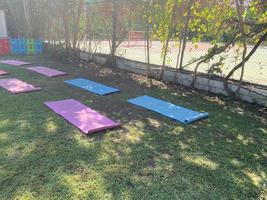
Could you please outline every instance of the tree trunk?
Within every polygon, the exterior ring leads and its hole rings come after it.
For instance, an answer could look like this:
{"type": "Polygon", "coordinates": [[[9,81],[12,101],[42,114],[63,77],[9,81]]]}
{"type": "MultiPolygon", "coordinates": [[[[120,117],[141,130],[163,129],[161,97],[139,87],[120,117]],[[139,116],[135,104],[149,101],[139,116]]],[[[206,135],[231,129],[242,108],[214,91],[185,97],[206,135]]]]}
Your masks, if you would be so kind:
{"type": "Polygon", "coordinates": [[[73,49],[76,49],[77,43],[79,32],[79,24],[81,15],[83,8],[83,4],[84,0],[79,0],[79,2],[77,14],[76,18],[74,22],[74,28],[73,43],[73,49]]]}
{"type": "Polygon", "coordinates": [[[61,5],[62,7],[62,16],[64,32],[65,46],[65,52],[67,57],[69,57],[71,45],[70,42],[70,28],[69,24],[70,18],[71,17],[70,14],[70,10],[68,2],[64,3],[63,1],[61,5]]]}
{"type": "Polygon", "coordinates": [[[150,42],[149,27],[149,23],[147,19],[146,20],[146,47],[147,57],[148,69],[147,74],[149,85],[152,85],[152,81],[151,77],[152,73],[151,74],[150,58],[150,42]]]}
{"type": "Polygon", "coordinates": [[[229,78],[233,75],[236,70],[237,70],[241,67],[242,67],[245,62],[247,62],[256,51],[261,44],[267,39],[267,32],[265,32],[260,38],[253,48],[245,58],[242,62],[235,66],[228,74],[225,78],[224,83],[224,87],[227,92],[231,95],[234,93],[229,89],[228,82],[229,78]]]}
{"type": "Polygon", "coordinates": [[[239,23],[238,23],[241,35],[241,38],[244,50],[243,48],[242,62],[241,73],[241,74],[238,87],[237,91],[237,95],[239,94],[244,74],[245,63],[244,61],[246,56],[247,50],[247,46],[246,42],[245,33],[244,27],[242,14],[241,11],[242,13],[242,8],[240,4],[240,2],[239,0],[235,0],[236,5],[236,9],[238,14],[239,23]]]}
{"type": "Polygon", "coordinates": [[[194,1],[195,0],[189,0],[188,4],[188,8],[187,15],[185,21],[185,27],[183,33],[183,38],[182,47],[180,60],[179,69],[182,69],[183,67],[184,52],[185,52],[187,40],[188,33],[188,29],[190,18],[191,12],[191,8],[194,1]]]}
{"type": "Polygon", "coordinates": [[[23,5],[23,9],[25,18],[28,28],[27,35],[30,37],[32,37],[32,31],[33,33],[32,28],[30,21],[29,10],[29,8],[28,1],[26,0],[24,0],[22,1],[23,5]]]}
{"type": "Polygon", "coordinates": [[[166,59],[169,45],[169,43],[172,33],[172,29],[175,16],[175,15],[177,8],[178,3],[177,0],[175,0],[175,1],[174,5],[172,9],[172,13],[171,20],[168,27],[168,34],[165,46],[164,51],[163,61],[161,69],[160,78],[161,79],[163,78],[165,70],[166,59]]]}
{"type": "Polygon", "coordinates": [[[17,19],[16,14],[13,7],[11,2],[9,1],[11,0],[8,0],[7,3],[7,5],[10,11],[12,18],[13,19],[14,19],[15,26],[16,32],[16,36],[18,37],[20,33],[19,32],[19,27],[17,19]]]}
{"type": "Polygon", "coordinates": [[[118,21],[117,4],[116,0],[112,0],[112,33],[111,44],[110,55],[107,62],[109,62],[107,63],[113,67],[116,66],[116,57],[117,41],[117,29],[118,21]]]}
{"type": "Polygon", "coordinates": [[[180,57],[181,51],[181,42],[182,42],[180,38],[179,43],[179,47],[176,61],[175,74],[173,81],[174,82],[176,82],[177,81],[178,69],[180,57]]]}

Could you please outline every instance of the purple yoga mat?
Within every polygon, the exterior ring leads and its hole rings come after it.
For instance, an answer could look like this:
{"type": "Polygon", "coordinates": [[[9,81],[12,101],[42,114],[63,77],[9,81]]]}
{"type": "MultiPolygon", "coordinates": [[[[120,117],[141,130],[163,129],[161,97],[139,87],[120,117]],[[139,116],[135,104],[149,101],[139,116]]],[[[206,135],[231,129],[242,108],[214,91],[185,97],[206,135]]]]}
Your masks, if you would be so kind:
{"type": "Polygon", "coordinates": [[[47,67],[41,66],[35,66],[31,67],[27,67],[27,69],[31,70],[46,76],[51,77],[53,77],[65,75],[67,74],[64,72],[53,69],[47,67]]]}
{"type": "Polygon", "coordinates": [[[9,74],[9,73],[3,70],[0,70],[0,75],[4,75],[9,74]]]}
{"type": "Polygon", "coordinates": [[[13,94],[23,93],[36,91],[42,89],[40,88],[34,87],[34,86],[27,83],[21,81],[21,80],[13,78],[14,79],[0,79],[0,87],[1,87],[7,90],[13,94]]]}
{"type": "Polygon", "coordinates": [[[76,100],[72,99],[67,99],[65,100],[47,102],[43,103],[46,105],[55,112],[82,131],[83,133],[87,134],[91,133],[108,129],[115,128],[120,126],[121,125],[100,114],[88,107],[76,100]]]}
{"type": "Polygon", "coordinates": [[[30,62],[26,62],[18,60],[1,60],[0,63],[5,64],[7,64],[17,66],[27,65],[32,64],[30,62]]]}

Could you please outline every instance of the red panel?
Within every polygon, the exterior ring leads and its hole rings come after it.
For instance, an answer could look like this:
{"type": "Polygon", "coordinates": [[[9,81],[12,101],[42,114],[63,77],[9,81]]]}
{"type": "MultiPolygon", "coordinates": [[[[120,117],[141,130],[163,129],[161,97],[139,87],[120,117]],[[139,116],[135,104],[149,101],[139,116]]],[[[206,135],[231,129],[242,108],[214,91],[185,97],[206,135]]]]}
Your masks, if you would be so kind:
{"type": "Polygon", "coordinates": [[[0,39],[0,56],[8,55],[10,52],[10,50],[9,39],[0,39]]]}

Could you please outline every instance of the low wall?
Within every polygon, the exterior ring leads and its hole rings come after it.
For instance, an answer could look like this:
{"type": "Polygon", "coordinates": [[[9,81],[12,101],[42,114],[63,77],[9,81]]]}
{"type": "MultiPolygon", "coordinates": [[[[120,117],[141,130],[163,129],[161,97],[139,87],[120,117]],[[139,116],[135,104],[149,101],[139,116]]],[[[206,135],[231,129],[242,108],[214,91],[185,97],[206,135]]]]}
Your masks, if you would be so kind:
{"type": "MultiPolygon", "coordinates": [[[[156,79],[159,78],[160,70],[160,66],[131,60],[120,57],[117,57],[117,68],[138,74],[147,76],[148,68],[150,65],[151,72],[151,76],[156,79]]],[[[223,81],[218,78],[213,78],[209,79],[204,75],[198,75],[195,82],[194,87],[195,88],[203,91],[210,92],[214,94],[218,94],[228,96],[228,94],[224,88],[223,81]]],[[[267,107],[267,92],[258,92],[255,88],[247,86],[241,86],[239,94],[239,98],[244,101],[251,103],[255,103],[262,106],[267,107]]],[[[97,64],[103,65],[106,63],[108,55],[104,54],[99,54],[91,55],[85,52],[80,52],[80,60],[83,62],[93,61],[97,64]]],[[[185,71],[181,72],[178,72],[177,77],[176,83],[190,88],[193,80],[193,73],[185,71]]],[[[169,82],[173,82],[175,74],[175,71],[171,68],[167,68],[164,73],[163,80],[169,82]]],[[[229,83],[229,87],[233,92],[237,90],[238,85],[234,83],[229,83]]]]}
{"type": "MultiPolygon", "coordinates": [[[[207,77],[197,76],[194,86],[194,88],[204,91],[222,95],[227,96],[229,95],[224,88],[223,80],[209,79],[207,77]]],[[[241,100],[251,103],[255,103],[259,105],[267,107],[267,95],[256,91],[252,88],[241,86],[239,96],[241,100]]],[[[147,75],[148,68],[148,64],[129,60],[128,59],[118,58],[117,61],[117,66],[121,69],[133,72],[138,74],[147,75]]],[[[174,82],[187,87],[191,87],[193,79],[193,74],[186,72],[178,72],[177,76],[177,80],[178,81],[174,82]]],[[[163,81],[173,82],[175,74],[175,71],[169,68],[167,68],[164,74],[163,81]]],[[[158,78],[160,73],[160,66],[151,65],[152,76],[155,78],[158,78]]],[[[233,92],[238,89],[238,85],[233,83],[229,83],[229,87],[233,92]]],[[[101,64],[105,62],[102,60],[101,64]]]]}

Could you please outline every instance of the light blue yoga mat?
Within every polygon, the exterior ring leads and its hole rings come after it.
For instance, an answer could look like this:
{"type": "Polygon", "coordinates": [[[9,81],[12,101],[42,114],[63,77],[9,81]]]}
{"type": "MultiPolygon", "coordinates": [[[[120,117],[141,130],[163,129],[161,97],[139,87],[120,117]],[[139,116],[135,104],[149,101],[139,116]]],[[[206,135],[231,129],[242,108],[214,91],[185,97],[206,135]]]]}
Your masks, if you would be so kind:
{"type": "Polygon", "coordinates": [[[75,79],[64,81],[64,82],[69,84],[80,88],[91,92],[96,94],[103,95],[109,94],[112,93],[119,92],[120,90],[115,88],[109,87],[99,83],[82,78],[77,78],[79,79],[75,79]]]}
{"type": "Polygon", "coordinates": [[[190,123],[203,118],[208,117],[208,113],[202,113],[198,112],[179,106],[173,104],[165,101],[148,96],[141,96],[127,101],[131,103],[159,113],[165,116],[176,120],[186,124],[190,123]]]}

